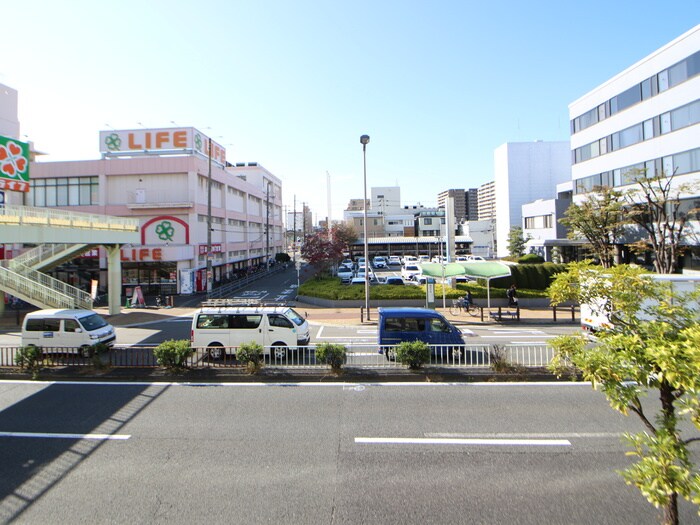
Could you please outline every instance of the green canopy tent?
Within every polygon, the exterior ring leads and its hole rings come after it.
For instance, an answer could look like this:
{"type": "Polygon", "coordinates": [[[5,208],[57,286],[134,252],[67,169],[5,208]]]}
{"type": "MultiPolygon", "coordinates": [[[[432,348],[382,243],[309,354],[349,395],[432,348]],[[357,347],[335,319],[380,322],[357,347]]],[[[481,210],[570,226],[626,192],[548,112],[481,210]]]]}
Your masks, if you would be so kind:
{"type": "Polygon", "coordinates": [[[423,275],[440,278],[445,278],[457,276],[466,276],[474,278],[485,279],[487,282],[487,307],[490,308],[490,280],[497,278],[511,276],[511,270],[509,265],[495,261],[469,261],[471,262],[447,263],[443,264],[435,263],[425,263],[420,265],[422,270],[423,275]]]}

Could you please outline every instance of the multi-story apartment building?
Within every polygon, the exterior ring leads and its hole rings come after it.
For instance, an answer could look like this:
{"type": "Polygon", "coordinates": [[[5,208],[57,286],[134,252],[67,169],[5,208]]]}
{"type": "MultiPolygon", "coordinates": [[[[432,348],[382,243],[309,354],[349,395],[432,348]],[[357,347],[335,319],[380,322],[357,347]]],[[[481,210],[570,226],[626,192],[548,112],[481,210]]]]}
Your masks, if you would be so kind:
{"type": "MultiPolygon", "coordinates": [[[[569,109],[571,121],[571,157],[574,200],[580,199],[595,186],[605,185],[622,189],[629,188],[634,176],[642,170],[649,176],[674,174],[674,184],[699,182],[700,178],[700,24],[570,104],[569,109]]],[[[692,225],[697,229],[697,210],[700,206],[700,187],[684,193],[683,210],[691,212],[692,225]]],[[[700,267],[700,253],[695,236],[687,241],[690,246],[684,261],[685,267],[700,267]]]]}
{"type": "Polygon", "coordinates": [[[452,197],[454,205],[455,224],[467,219],[467,195],[465,189],[448,189],[439,193],[437,197],[437,202],[438,208],[446,208],[447,199],[452,197]]]}
{"type": "Polygon", "coordinates": [[[496,215],[495,183],[496,182],[490,180],[489,182],[482,184],[477,191],[478,198],[477,199],[478,204],[477,213],[477,220],[486,220],[495,219],[496,215]]]}

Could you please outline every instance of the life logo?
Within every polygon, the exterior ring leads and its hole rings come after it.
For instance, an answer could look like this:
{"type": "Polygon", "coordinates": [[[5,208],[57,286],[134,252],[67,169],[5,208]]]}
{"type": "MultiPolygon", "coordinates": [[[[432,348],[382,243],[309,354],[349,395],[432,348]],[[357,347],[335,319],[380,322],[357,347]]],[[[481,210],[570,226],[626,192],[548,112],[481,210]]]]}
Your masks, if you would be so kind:
{"type": "Polygon", "coordinates": [[[5,137],[0,137],[0,176],[4,178],[9,178],[19,180],[28,181],[29,177],[29,149],[28,144],[5,137]]]}

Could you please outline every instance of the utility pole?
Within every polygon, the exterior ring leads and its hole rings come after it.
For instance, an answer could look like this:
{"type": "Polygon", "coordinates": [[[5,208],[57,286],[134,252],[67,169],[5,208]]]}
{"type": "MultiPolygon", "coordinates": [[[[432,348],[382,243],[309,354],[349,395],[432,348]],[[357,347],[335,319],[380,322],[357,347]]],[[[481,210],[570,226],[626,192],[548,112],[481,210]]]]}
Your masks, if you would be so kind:
{"type": "Polygon", "coordinates": [[[270,222],[270,181],[267,181],[266,204],[266,228],[265,232],[266,236],[266,271],[270,272],[269,271],[270,267],[270,240],[269,236],[270,222]]]}
{"type": "Polygon", "coordinates": [[[297,242],[297,227],[296,204],[296,195],[294,195],[293,204],[293,246],[294,250],[293,251],[293,260],[296,265],[297,242]]]}
{"type": "Polygon", "coordinates": [[[212,139],[208,138],[208,169],[207,202],[207,253],[206,276],[206,287],[207,293],[211,293],[213,285],[212,251],[212,139]]]}

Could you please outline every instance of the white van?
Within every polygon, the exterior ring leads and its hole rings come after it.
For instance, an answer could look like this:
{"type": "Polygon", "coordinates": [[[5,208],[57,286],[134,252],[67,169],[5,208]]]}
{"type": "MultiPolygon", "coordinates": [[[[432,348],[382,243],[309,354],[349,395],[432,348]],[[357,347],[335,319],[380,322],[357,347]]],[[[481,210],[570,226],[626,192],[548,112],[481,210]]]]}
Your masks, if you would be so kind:
{"type": "Polygon", "coordinates": [[[288,349],[306,345],[310,342],[310,332],[308,322],[291,307],[275,305],[254,305],[226,306],[231,303],[222,302],[225,306],[212,306],[207,303],[193,316],[191,332],[191,347],[196,348],[206,348],[211,359],[222,359],[225,354],[235,354],[236,348],[244,343],[255,342],[263,346],[265,354],[270,354],[272,359],[279,361],[285,359],[288,349]]]}
{"type": "Polygon", "coordinates": [[[57,352],[65,353],[70,352],[79,353],[86,358],[94,354],[94,347],[99,344],[103,344],[109,347],[113,346],[116,337],[114,327],[98,314],[91,310],[48,309],[30,312],[26,314],[22,325],[21,342],[22,346],[32,346],[41,347],[44,353],[57,352]]]}

